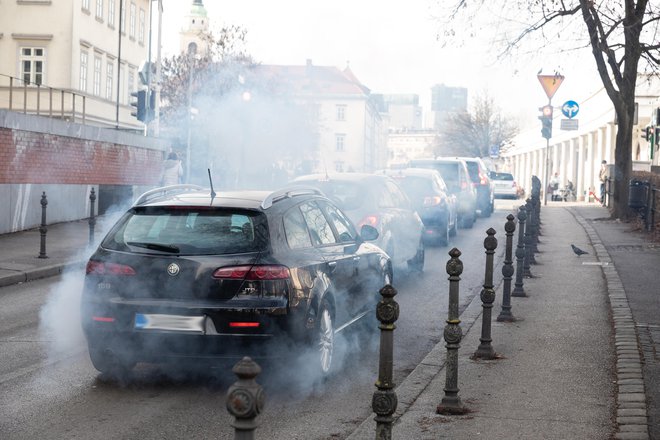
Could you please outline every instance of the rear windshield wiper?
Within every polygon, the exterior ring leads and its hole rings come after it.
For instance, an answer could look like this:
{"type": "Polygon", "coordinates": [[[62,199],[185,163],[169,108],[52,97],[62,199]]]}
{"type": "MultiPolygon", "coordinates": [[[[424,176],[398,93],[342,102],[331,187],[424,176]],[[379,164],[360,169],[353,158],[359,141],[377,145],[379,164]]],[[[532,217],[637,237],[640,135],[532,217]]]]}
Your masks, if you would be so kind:
{"type": "Polygon", "coordinates": [[[150,249],[151,250],[156,250],[164,252],[174,253],[178,253],[180,251],[179,247],[174,245],[162,244],[147,242],[127,242],[127,245],[132,246],[150,249]]]}

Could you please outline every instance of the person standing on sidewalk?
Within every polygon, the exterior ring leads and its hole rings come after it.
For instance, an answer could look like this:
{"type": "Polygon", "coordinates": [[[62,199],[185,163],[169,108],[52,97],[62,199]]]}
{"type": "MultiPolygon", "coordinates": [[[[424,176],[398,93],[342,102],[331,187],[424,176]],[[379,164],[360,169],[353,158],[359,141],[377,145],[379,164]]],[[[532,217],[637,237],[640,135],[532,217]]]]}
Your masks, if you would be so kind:
{"type": "Polygon", "coordinates": [[[181,162],[178,157],[177,153],[171,152],[163,163],[163,166],[161,178],[161,185],[164,186],[175,185],[181,183],[181,179],[183,175],[183,170],[181,162]]]}
{"type": "Polygon", "coordinates": [[[606,198],[606,182],[608,175],[607,160],[602,160],[599,174],[600,184],[600,202],[603,207],[607,206],[606,205],[605,196],[606,198]]]}

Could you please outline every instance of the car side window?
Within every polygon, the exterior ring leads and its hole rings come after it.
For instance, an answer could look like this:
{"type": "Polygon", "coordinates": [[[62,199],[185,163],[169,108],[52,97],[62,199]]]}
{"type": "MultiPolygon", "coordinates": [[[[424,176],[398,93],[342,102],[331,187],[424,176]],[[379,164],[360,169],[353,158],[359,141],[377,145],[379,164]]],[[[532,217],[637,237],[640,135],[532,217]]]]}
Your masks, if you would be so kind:
{"type": "Polygon", "coordinates": [[[312,242],[315,246],[336,243],[336,239],[331,227],[321,209],[313,202],[301,204],[301,211],[311,235],[312,242]]]}
{"type": "Polygon", "coordinates": [[[352,224],[345,216],[345,215],[334,206],[323,202],[318,202],[325,210],[331,222],[334,226],[338,234],[339,242],[344,243],[354,242],[356,240],[357,234],[352,224]]]}
{"type": "Polygon", "coordinates": [[[312,243],[307,226],[299,207],[294,207],[287,212],[284,217],[283,220],[285,234],[288,244],[291,249],[299,249],[312,247],[312,243]]]}
{"type": "Polygon", "coordinates": [[[387,192],[389,192],[393,203],[393,207],[404,208],[409,208],[409,203],[408,199],[398,186],[392,182],[386,182],[387,192]]]}

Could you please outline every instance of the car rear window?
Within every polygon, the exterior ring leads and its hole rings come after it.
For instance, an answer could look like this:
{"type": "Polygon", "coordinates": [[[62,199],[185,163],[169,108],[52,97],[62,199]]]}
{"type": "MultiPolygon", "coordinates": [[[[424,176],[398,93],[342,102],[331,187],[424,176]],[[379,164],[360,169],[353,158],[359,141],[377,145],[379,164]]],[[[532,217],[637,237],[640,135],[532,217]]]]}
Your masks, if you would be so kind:
{"type": "Polygon", "coordinates": [[[336,180],[332,181],[314,182],[313,185],[319,188],[328,198],[332,200],[342,209],[346,211],[355,210],[361,208],[365,203],[365,199],[367,195],[367,191],[359,182],[339,181],[336,180]]]}
{"type": "Polygon", "coordinates": [[[449,162],[427,161],[419,161],[421,162],[412,161],[410,166],[416,167],[436,169],[441,175],[446,184],[448,185],[457,183],[459,179],[458,170],[458,162],[449,162]]]}
{"type": "Polygon", "coordinates": [[[427,178],[415,176],[407,176],[403,177],[398,177],[395,179],[399,185],[409,197],[415,199],[426,196],[436,191],[433,185],[433,181],[427,178]]]}
{"type": "Polygon", "coordinates": [[[508,173],[502,173],[496,172],[498,173],[492,173],[490,177],[494,180],[505,181],[513,181],[514,179],[512,174],[508,173]]]}
{"type": "Polygon", "coordinates": [[[255,252],[264,250],[268,239],[265,214],[255,211],[243,210],[207,209],[196,207],[144,207],[131,210],[122,218],[102,243],[103,248],[140,253],[167,253],[183,255],[210,255],[255,252]]]}
{"type": "Polygon", "coordinates": [[[466,161],[466,163],[470,177],[470,179],[474,182],[478,182],[480,181],[479,170],[479,164],[475,161],[466,161]]]}

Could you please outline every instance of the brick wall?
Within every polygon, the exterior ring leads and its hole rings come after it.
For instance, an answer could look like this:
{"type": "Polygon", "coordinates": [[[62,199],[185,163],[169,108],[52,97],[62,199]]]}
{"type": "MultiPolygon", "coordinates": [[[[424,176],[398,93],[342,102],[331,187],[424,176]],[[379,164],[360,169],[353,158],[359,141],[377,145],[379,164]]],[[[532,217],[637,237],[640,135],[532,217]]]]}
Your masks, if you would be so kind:
{"type": "Polygon", "coordinates": [[[163,157],[163,150],[138,146],[124,145],[112,142],[11,128],[0,127],[0,184],[20,184],[24,183],[61,184],[158,185],[163,157]]]}

